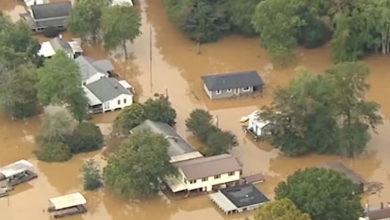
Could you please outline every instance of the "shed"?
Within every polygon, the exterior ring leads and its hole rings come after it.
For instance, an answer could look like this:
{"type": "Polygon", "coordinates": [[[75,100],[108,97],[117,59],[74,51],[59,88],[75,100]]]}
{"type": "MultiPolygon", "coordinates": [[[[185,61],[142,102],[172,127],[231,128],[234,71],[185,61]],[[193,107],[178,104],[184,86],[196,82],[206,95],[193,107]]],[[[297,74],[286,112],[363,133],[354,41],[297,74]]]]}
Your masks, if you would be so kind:
{"type": "Polygon", "coordinates": [[[71,4],[68,0],[63,2],[47,3],[46,4],[32,5],[31,8],[31,15],[33,22],[33,31],[37,31],[40,32],[44,30],[48,27],[53,27],[61,29],[65,29],[66,23],[69,16],[71,12],[71,4]]]}
{"type": "Polygon", "coordinates": [[[74,194],[70,194],[53,198],[49,199],[49,201],[52,207],[56,210],[58,210],[72,207],[86,204],[86,200],[82,194],[80,193],[72,193],[74,194]]]}
{"type": "Polygon", "coordinates": [[[33,169],[33,165],[29,162],[26,160],[20,160],[15,162],[1,168],[0,169],[0,174],[4,175],[5,178],[8,178],[16,175],[33,169]]]}
{"type": "Polygon", "coordinates": [[[242,72],[236,72],[220,74],[215,74],[203,76],[202,77],[203,82],[205,91],[211,99],[218,98],[226,98],[239,96],[251,94],[262,91],[264,83],[257,71],[246,71],[242,72]]]}

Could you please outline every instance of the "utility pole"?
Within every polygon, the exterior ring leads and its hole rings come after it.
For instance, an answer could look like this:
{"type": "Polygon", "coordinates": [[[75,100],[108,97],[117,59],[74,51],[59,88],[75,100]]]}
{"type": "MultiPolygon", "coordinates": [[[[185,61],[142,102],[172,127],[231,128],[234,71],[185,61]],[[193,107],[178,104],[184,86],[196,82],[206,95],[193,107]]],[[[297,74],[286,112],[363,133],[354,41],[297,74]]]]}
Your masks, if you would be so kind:
{"type": "Polygon", "coordinates": [[[152,59],[152,51],[153,53],[152,48],[152,27],[150,24],[150,91],[152,94],[153,90],[153,76],[152,61],[153,57],[152,59]]]}

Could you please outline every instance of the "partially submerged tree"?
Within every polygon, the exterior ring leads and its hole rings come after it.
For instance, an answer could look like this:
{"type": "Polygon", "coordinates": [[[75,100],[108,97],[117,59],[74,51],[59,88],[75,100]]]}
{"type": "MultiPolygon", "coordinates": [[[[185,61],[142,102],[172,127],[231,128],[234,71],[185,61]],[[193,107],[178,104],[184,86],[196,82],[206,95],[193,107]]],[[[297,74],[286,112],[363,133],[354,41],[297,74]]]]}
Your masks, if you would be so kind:
{"type": "Polygon", "coordinates": [[[150,98],[144,103],[144,108],[146,116],[149,119],[155,121],[163,122],[168,124],[173,127],[176,123],[175,118],[176,120],[176,112],[174,108],[172,107],[168,97],[163,95],[157,95],[154,99],[150,98]]]}
{"type": "Polygon", "coordinates": [[[216,129],[212,124],[212,116],[208,111],[201,109],[195,109],[190,113],[190,117],[185,121],[187,129],[190,131],[201,140],[203,141],[207,141],[207,139],[208,135],[216,129]]]}
{"type": "Polygon", "coordinates": [[[163,179],[168,176],[176,174],[176,168],[169,162],[170,158],[168,154],[168,149],[169,143],[163,136],[147,130],[140,130],[129,136],[129,139],[123,142],[118,153],[110,157],[107,165],[104,169],[104,178],[107,184],[113,188],[117,193],[127,198],[135,199],[156,194],[159,191],[163,184],[163,179]]]}
{"type": "Polygon", "coordinates": [[[336,220],[355,220],[362,216],[363,212],[358,193],[358,186],[352,183],[346,176],[334,171],[322,168],[310,168],[303,170],[299,170],[292,175],[288,177],[286,181],[279,184],[275,190],[276,195],[276,199],[288,198],[301,210],[309,214],[313,220],[333,219],[336,220]]]}
{"type": "Polygon", "coordinates": [[[133,40],[141,34],[140,28],[141,26],[141,19],[140,15],[133,6],[126,4],[122,4],[105,8],[103,11],[102,20],[102,27],[104,42],[104,46],[109,49],[114,49],[121,45],[124,51],[125,57],[127,59],[129,58],[126,44],[128,41],[133,42],[133,40]]]}
{"type": "Polygon", "coordinates": [[[52,142],[38,141],[39,147],[37,152],[36,153],[38,159],[43,161],[50,162],[61,162],[69,160],[72,156],[69,146],[61,142],[52,142]]]}
{"type": "Polygon", "coordinates": [[[114,122],[114,130],[123,134],[129,134],[129,131],[133,128],[139,125],[146,120],[146,117],[144,108],[141,104],[135,103],[130,106],[124,108],[116,118],[114,122]]]}
{"type": "Polygon", "coordinates": [[[83,164],[82,172],[83,170],[83,181],[84,189],[87,190],[94,190],[102,186],[103,184],[103,180],[100,172],[100,168],[97,162],[92,159],[91,159],[87,161],[83,164]]]}
{"type": "Polygon", "coordinates": [[[79,67],[75,61],[67,57],[64,52],[59,51],[50,59],[46,60],[44,66],[38,69],[38,78],[39,80],[37,85],[38,91],[38,98],[43,105],[54,104],[64,105],[68,107],[76,119],[80,121],[86,117],[87,113],[87,99],[81,85],[81,75],[79,67]]]}
{"type": "Polygon", "coordinates": [[[99,127],[94,124],[90,122],[82,122],[74,129],[72,134],[69,138],[67,142],[68,142],[72,153],[86,152],[96,150],[102,147],[103,143],[103,136],[101,132],[99,127]]]}
{"type": "Polygon", "coordinates": [[[108,0],[78,0],[69,18],[68,24],[68,28],[71,32],[75,33],[85,39],[89,36],[91,36],[94,43],[96,43],[99,38],[101,27],[101,20],[103,8],[108,7],[111,2],[108,0]]]}
{"type": "Polygon", "coordinates": [[[228,131],[224,131],[218,130],[213,132],[212,132],[208,135],[207,139],[206,144],[201,150],[204,155],[209,156],[217,155],[225,153],[228,153],[233,147],[237,145],[237,141],[235,135],[228,131]]]}
{"type": "Polygon", "coordinates": [[[254,220],[311,220],[310,215],[306,213],[304,213],[296,207],[292,201],[286,198],[283,199],[271,201],[263,205],[256,211],[255,215],[254,220]]]}

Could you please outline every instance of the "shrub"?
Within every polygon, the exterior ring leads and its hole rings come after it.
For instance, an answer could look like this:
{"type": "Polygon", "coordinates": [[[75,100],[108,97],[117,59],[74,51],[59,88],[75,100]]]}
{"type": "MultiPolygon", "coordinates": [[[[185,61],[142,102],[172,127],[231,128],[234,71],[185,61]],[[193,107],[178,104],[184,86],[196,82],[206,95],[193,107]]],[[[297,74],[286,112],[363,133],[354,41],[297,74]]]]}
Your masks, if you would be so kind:
{"type": "Polygon", "coordinates": [[[46,141],[42,137],[39,141],[39,149],[37,153],[37,156],[39,160],[50,162],[58,162],[65,161],[69,160],[72,156],[69,146],[63,143],[58,142],[58,143],[46,141]]]}
{"type": "Polygon", "coordinates": [[[87,190],[94,190],[102,186],[103,185],[102,178],[99,165],[92,159],[87,161],[86,161],[83,166],[83,181],[84,189],[87,190]]]}
{"type": "Polygon", "coordinates": [[[98,149],[102,146],[103,142],[103,136],[98,126],[90,122],[81,122],[76,128],[73,132],[69,139],[69,145],[72,153],[75,153],[91,151],[98,149]]]}
{"type": "Polygon", "coordinates": [[[131,129],[137,126],[143,122],[146,118],[144,107],[141,104],[135,103],[130,106],[124,108],[121,112],[116,118],[114,122],[114,128],[115,130],[120,132],[123,134],[128,134],[131,129]]]}
{"type": "Polygon", "coordinates": [[[61,30],[58,28],[56,27],[50,26],[46,28],[43,33],[44,35],[45,36],[49,38],[53,38],[58,36],[61,30]]]}

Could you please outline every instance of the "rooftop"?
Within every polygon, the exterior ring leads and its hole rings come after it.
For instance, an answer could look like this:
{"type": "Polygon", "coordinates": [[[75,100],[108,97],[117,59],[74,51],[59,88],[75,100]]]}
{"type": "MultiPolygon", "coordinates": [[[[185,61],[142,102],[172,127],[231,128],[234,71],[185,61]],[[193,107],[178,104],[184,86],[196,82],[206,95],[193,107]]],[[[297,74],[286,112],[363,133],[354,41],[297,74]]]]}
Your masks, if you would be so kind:
{"type": "Polygon", "coordinates": [[[218,155],[209,157],[201,157],[193,159],[177,162],[173,164],[177,167],[180,168],[188,180],[194,180],[226,173],[237,171],[242,169],[242,166],[237,159],[233,156],[229,154],[222,154],[218,155]]]}
{"type": "Polygon", "coordinates": [[[340,162],[327,162],[329,163],[325,163],[322,167],[329,169],[345,174],[350,180],[356,184],[367,184],[367,181],[363,178],[357,173],[353,170],[345,165],[344,163],[340,162]]]}
{"type": "Polygon", "coordinates": [[[106,59],[100,60],[95,61],[95,60],[89,57],[85,56],[80,56],[75,59],[75,60],[78,64],[80,69],[82,81],[84,81],[88,79],[92,76],[97,73],[100,73],[107,74],[107,72],[112,71],[114,68],[112,64],[109,60],[106,59]]]}
{"type": "Polygon", "coordinates": [[[260,86],[264,85],[264,83],[257,71],[247,71],[243,72],[239,72],[219,74],[202,76],[202,79],[207,88],[212,91],[216,90],[220,90],[236,88],[242,88],[250,86],[260,86]]]}
{"type": "Polygon", "coordinates": [[[86,200],[82,194],[78,193],[72,193],[74,194],[70,194],[62,196],[49,199],[49,201],[53,207],[57,210],[65,208],[67,208],[75,206],[82,205],[86,204],[86,200]]]}
{"type": "Polygon", "coordinates": [[[145,120],[143,123],[136,127],[131,130],[134,131],[146,129],[150,129],[153,132],[163,135],[168,141],[170,145],[168,149],[168,153],[171,158],[174,157],[191,153],[195,153],[197,155],[192,155],[191,158],[196,157],[203,156],[197,152],[194,147],[190,144],[182,137],[170,126],[167,124],[161,122],[157,122],[149,120],[145,120]]]}
{"type": "Polygon", "coordinates": [[[98,98],[101,102],[105,102],[113,99],[119,96],[119,95],[126,94],[131,95],[131,92],[122,86],[117,79],[104,77],[85,86],[96,98],[98,98]]]}
{"type": "Polygon", "coordinates": [[[34,19],[42,19],[60,17],[65,17],[70,15],[71,9],[71,3],[68,1],[65,2],[49,3],[44,4],[32,5],[31,8],[34,19]]]}
{"type": "Polygon", "coordinates": [[[7,178],[31,169],[33,168],[33,165],[29,162],[26,160],[20,160],[0,168],[0,174],[4,175],[7,178]]]}

